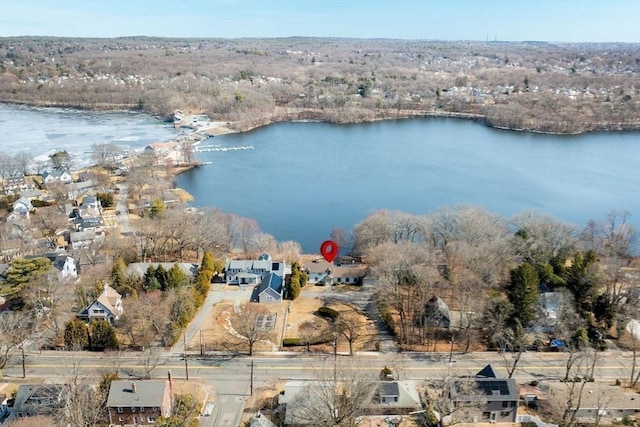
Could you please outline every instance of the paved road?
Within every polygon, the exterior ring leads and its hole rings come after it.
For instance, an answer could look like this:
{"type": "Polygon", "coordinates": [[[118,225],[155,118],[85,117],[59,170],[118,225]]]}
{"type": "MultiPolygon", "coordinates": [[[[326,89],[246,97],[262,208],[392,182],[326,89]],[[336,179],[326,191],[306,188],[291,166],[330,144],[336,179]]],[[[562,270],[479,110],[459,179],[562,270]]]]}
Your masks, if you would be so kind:
{"type": "MultiPolygon", "coordinates": [[[[217,391],[214,415],[201,418],[201,426],[238,427],[248,398],[251,381],[256,389],[274,385],[275,380],[312,379],[316,370],[333,362],[333,356],[326,354],[315,355],[287,353],[261,354],[255,357],[238,357],[210,354],[203,358],[193,354],[188,356],[189,378],[212,384],[217,391]],[[253,380],[250,374],[253,361],[253,380]]],[[[376,373],[385,366],[391,367],[401,379],[415,379],[434,378],[446,375],[450,368],[454,375],[472,375],[490,363],[500,374],[506,375],[502,356],[495,353],[452,354],[452,363],[449,367],[449,353],[399,353],[393,354],[369,353],[352,356],[338,354],[338,363],[347,362],[348,369],[367,369],[376,373]]],[[[38,377],[54,380],[65,380],[71,377],[74,368],[79,366],[84,375],[98,378],[104,370],[113,368],[117,363],[120,367],[122,376],[129,374],[135,376],[144,373],[144,356],[140,353],[128,353],[113,354],[78,352],[45,352],[27,354],[26,363],[27,379],[38,377]]],[[[563,377],[567,356],[563,353],[524,353],[514,378],[521,382],[537,380],[556,381],[563,377]]],[[[596,370],[595,380],[609,380],[628,377],[632,362],[631,353],[616,351],[601,354],[596,370]]],[[[161,360],[152,375],[163,379],[170,368],[175,378],[184,378],[186,373],[183,356],[167,351],[161,355],[161,360]]],[[[21,359],[16,356],[5,370],[5,380],[22,379],[21,359]]]]}
{"type": "Polygon", "coordinates": [[[119,191],[116,200],[116,210],[119,229],[121,234],[130,235],[134,230],[131,228],[128,216],[127,204],[126,202],[128,194],[128,184],[122,183],[117,185],[119,191]]]}

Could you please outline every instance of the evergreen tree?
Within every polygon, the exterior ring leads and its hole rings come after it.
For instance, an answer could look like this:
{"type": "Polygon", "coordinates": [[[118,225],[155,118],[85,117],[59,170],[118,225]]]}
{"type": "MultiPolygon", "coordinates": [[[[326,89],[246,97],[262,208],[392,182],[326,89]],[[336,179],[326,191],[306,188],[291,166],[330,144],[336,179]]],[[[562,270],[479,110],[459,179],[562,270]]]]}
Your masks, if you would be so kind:
{"type": "Polygon", "coordinates": [[[81,350],[87,348],[89,344],[89,331],[87,325],[82,321],[76,318],[74,318],[65,325],[64,334],[64,341],[66,347],[72,350],[81,350]]]}
{"type": "Polygon", "coordinates": [[[161,285],[156,276],[156,269],[151,264],[145,273],[144,280],[144,287],[149,290],[157,290],[161,288],[161,285]]]}
{"type": "Polygon", "coordinates": [[[167,279],[165,289],[173,289],[182,287],[187,285],[189,282],[187,275],[184,272],[178,265],[179,264],[174,264],[167,272],[167,279]]]}
{"type": "Polygon", "coordinates": [[[539,301],[538,276],[534,267],[530,263],[526,262],[510,271],[510,283],[507,288],[508,298],[514,308],[511,317],[512,324],[518,324],[525,327],[535,319],[537,306],[539,301]]]}
{"type": "Polygon", "coordinates": [[[107,320],[95,320],[91,322],[89,329],[91,346],[94,351],[102,351],[106,349],[118,349],[118,342],[115,330],[107,320]]]}
{"type": "Polygon", "coordinates": [[[168,273],[166,269],[160,264],[159,263],[156,269],[155,268],[155,273],[154,275],[160,287],[160,289],[164,291],[167,290],[168,278],[168,273]]]}

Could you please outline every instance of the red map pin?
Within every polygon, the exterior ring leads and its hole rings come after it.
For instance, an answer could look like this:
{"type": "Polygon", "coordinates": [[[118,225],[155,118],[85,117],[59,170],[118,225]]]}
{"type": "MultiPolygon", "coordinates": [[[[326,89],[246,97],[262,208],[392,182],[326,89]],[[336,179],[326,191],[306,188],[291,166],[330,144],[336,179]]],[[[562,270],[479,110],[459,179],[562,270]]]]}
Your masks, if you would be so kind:
{"type": "Polygon", "coordinates": [[[339,250],[337,243],[331,240],[327,240],[322,243],[320,250],[323,257],[329,262],[333,262],[338,254],[339,250]]]}

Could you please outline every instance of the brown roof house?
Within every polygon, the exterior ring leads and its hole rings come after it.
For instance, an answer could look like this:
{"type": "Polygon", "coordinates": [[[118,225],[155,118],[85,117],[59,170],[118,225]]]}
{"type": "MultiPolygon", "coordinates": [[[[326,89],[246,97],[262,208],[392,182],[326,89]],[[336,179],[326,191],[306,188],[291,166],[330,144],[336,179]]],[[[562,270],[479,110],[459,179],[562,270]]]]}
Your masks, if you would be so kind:
{"type": "Polygon", "coordinates": [[[120,318],[120,317],[124,312],[122,302],[122,298],[120,294],[108,285],[106,285],[102,293],[90,304],[77,314],[77,317],[82,320],[87,321],[105,319],[112,323],[120,318]]]}
{"type": "Polygon", "coordinates": [[[168,380],[149,380],[132,382],[128,381],[113,381],[110,387],[106,405],[109,415],[109,425],[129,426],[152,425],[161,417],[170,417],[172,409],[172,386],[170,373],[168,380]]]}

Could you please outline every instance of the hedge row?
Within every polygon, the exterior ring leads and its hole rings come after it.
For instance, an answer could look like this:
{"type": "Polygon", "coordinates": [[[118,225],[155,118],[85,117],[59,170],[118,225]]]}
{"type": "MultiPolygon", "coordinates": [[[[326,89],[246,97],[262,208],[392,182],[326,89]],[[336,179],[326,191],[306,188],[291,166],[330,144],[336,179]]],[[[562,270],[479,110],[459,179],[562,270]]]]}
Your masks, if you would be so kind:
{"type": "MultiPolygon", "coordinates": [[[[333,342],[334,338],[331,334],[325,334],[320,336],[311,338],[308,344],[312,345],[329,343],[333,342]]],[[[285,338],[283,341],[283,347],[287,347],[306,346],[307,344],[302,338],[285,338]]]]}
{"type": "Polygon", "coordinates": [[[322,307],[318,308],[318,314],[324,317],[331,318],[329,319],[334,320],[340,315],[337,311],[332,309],[328,307],[322,307]]]}

